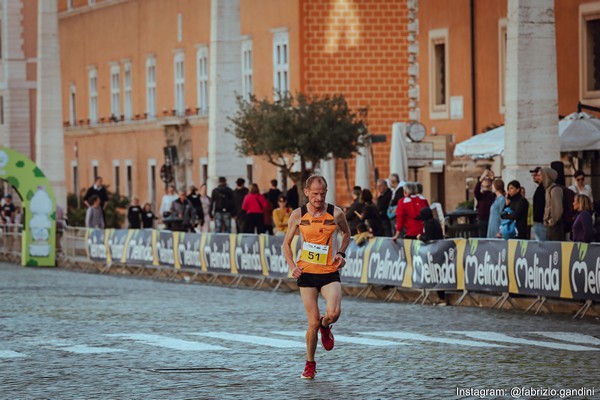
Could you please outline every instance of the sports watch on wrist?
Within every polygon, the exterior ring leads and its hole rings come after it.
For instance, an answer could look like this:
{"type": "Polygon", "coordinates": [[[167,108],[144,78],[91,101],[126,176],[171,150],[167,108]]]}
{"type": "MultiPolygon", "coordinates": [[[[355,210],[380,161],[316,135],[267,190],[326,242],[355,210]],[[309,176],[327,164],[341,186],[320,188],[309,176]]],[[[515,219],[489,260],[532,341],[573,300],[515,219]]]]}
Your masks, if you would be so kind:
{"type": "Polygon", "coordinates": [[[339,251],[335,254],[337,255],[338,254],[342,256],[342,258],[346,259],[344,258],[346,258],[346,254],[343,252],[339,251]]]}

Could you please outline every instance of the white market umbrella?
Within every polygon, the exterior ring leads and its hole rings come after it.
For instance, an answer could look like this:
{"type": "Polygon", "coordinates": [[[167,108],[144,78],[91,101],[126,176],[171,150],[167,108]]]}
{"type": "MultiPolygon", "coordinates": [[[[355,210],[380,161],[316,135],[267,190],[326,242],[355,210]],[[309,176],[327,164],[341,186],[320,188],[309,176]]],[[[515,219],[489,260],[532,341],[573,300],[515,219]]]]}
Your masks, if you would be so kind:
{"type": "MultiPolygon", "coordinates": [[[[575,112],[562,119],[558,125],[559,129],[560,147],[560,152],[594,150],[600,150],[600,120],[588,114],[575,112]]],[[[454,152],[454,157],[460,157],[467,156],[475,159],[480,158],[490,158],[497,155],[502,155],[504,151],[504,125],[487,132],[479,134],[471,138],[456,145],[454,152]]]]}
{"type": "Polygon", "coordinates": [[[394,123],[392,126],[391,147],[390,152],[390,173],[397,173],[401,182],[408,180],[408,159],[406,149],[406,124],[402,123],[394,123]]]}
{"type": "Polygon", "coordinates": [[[575,112],[562,119],[559,123],[559,134],[561,146],[561,152],[591,150],[600,150],[600,120],[589,115],[583,112],[579,113],[575,112]]]}

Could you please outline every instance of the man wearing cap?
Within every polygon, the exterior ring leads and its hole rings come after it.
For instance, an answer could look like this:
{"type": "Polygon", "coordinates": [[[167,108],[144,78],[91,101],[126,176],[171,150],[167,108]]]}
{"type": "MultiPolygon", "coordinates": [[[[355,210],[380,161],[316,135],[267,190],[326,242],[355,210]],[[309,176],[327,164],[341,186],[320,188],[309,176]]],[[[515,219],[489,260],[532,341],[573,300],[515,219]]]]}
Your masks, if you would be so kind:
{"type": "Polygon", "coordinates": [[[1,208],[1,216],[3,223],[9,224],[14,222],[14,218],[16,209],[15,205],[12,202],[12,194],[6,194],[4,198],[4,203],[1,208]]]}
{"type": "Polygon", "coordinates": [[[542,178],[540,173],[541,167],[537,167],[529,171],[534,182],[537,186],[533,196],[533,228],[536,240],[541,241],[546,241],[547,233],[546,227],[545,227],[543,222],[545,205],[545,190],[542,184],[542,178]]]}

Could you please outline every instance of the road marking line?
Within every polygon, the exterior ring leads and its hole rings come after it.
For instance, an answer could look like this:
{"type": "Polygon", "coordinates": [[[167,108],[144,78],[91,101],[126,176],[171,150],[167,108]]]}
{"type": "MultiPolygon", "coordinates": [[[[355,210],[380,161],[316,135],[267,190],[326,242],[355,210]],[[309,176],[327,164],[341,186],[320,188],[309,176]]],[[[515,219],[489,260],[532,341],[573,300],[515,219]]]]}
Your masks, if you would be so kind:
{"type": "Polygon", "coordinates": [[[404,340],[413,340],[418,341],[438,343],[458,345],[474,347],[483,347],[502,348],[506,346],[482,342],[473,341],[469,340],[433,337],[411,332],[400,332],[388,331],[386,332],[358,332],[363,335],[385,337],[404,340]]]}
{"type": "MultiPolygon", "coordinates": [[[[335,340],[338,342],[356,344],[374,346],[395,346],[410,345],[410,343],[404,343],[385,340],[345,336],[334,333],[335,340]]],[[[272,333],[281,335],[299,337],[304,337],[306,332],[304,331],[273,331],[272,333]]]]}
{"type": "Polygon", "coordinates": [[[123,352],[127,350],[112,348],[102,347],[98,347],[83,345],[74,345],[67,347],[62,347],[58,350],[79,354],[97,354],[108,353],[123,352]]]}
{"type": "Polygon", "coordinates": [[[589,335],[579,333],[565,332],[529,332],[533,334],[545,336],[553,339],[575,343],[581,344],[600,345],[600,339],[589,335]]]}
{"type": "Polygon", "coordinates": [[[505,334],[493,332],[481,331],[446,331],[450,333],[460,334],[477,339],[508,343],[515,344],[530,345],[562,350],[581,351],[598,351],[600,349],[596,348],[560,343],[546,342],[512,337],[505,334]]]}
{"type": "Polygon", "coordinates": [[[26,357],[26,355],[24,354],[9,350],[0,350],[0,358],[13,358],[26,357]]]}
{"type": "Polygon", "coordinates": [[[133,340],[137,342],[149,345],[154,346],[178,350],[191,351],[222,350],[229,350],[229,349],[221,346],[205,344],[203,343],[184,340],[158,335],[138,333],[132,333],[130,334],[107,334],[106,336],[123,338],[133,340]]]}
{"type": "Polygon", "coordinates": [[[283,348],[301,348],[305,347],[305,343],[296,341],[270,338],[266,337],[247,335],[228,333],[230,332],[199,332],[197,333],[189,333],[192,335],[204,336],[218,339],[229,340],[272,347],[283,348]]]}

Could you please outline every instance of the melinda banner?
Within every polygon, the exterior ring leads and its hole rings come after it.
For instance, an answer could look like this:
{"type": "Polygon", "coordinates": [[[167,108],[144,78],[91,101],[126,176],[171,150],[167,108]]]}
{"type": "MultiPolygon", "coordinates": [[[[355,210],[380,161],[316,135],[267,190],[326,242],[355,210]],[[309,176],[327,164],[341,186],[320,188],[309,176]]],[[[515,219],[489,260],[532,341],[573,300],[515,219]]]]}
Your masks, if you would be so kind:
{"type": "Polygon", "coordinates": [[[408,262],[406,252],[406,247],[410,245],[410,240],[400,240],[395,242],[388,238],[380,238],[378,237],[370,241],[365,256],[368,261],[366,267],[363,271],[362,283],[379,284],[396,286],[411,287],[410,278],[410,273],[407,273],[408,262]]]}
{"type": "Polygon", "coordinates": [[[126,245],[126,250],[121,262],[134,264],[153,265],[154,263],[153,239],[154,231],[150,230],[130,230],[126,245]]]}
{"type": "Polygon", "coordinates": [[[209,233],[202,235],[201,255],[202,267],[203,271],[218,273],[238,274],[238,272],[232,256],[233,255],[231,243],[236,239],[236,234],[215,234],[209,233]]]}
{"type": "Polygon", "coordinates": [[[88,258],[94,261],[99,261],[106,262],[108,255],[108,253],[105,241],[107,230],[93,229],[88,228],[86,231],[86,247],[88,258]]]}
{"type": "MultiPolygon", "coordinates": [[[[459,263],[462,263],[462,257],[459,258],[457,242],[453,240],[442,240],[425,243],[418,240],[412,240],[410,245],[412,262],[412,288],[440,289],[463,289],[462,264],[459,271],[459,263]]],[[[461,239],[460,243],[464,249],[465,241],[461,239]]]]}
{"type": "Polygon", "coordinates": [[[107,232],[108,236],[107,240],[108,250],[107,263],[110,264],[113,262],[121,262],[123,258],[126,244],[129,233],[129,230],[121,229],[109,229],[107,232]]]}
{"type": "Polygon", "coordinates": [[[245,234],[240,234],[235,236],[235,242],[234,257],[235,265],[239,274],[258,275],[264,275],[260,251],[259,235],[245,234]]]}
{"type": "Polygon", "coordinates": [[[568,260],[568,267],[565,267],[563,263],[563,282],[569,281],[569,285],[563,284],[563,290],[560,297],[584,300],[596,300],[600,299],[600,246],[583,243],[563,243],[563,258],[568,260]],[[568,276],[564,275],[564,271],[568,271],[568,276]]]}
{"type": "Polygon", "coordinates": [[[481,291],[508,292],[509,288],[508,267],[508,241],[499,239],[469,239],[466,248],[464,260],[464,285],[466,290],[481,291]]]}
{"type": "Polygon", "coordinates": [[[259,239],[260,243],[260,251],[263,268],[263,271],[266,271],[265,275],[276,278],[287,278],[289,273],[289,268],[284,256],[282,247],[284,238],[283,236],[276,236],[260,235],[259,239]]]}
{"type": "Polygon", "coordinates": [[[363,275],[363,270],[365,267],[365,254],[368,254],[368,250],[376,240],[372,240],[360,246],[352,239],[348,247],[345,252],[346,254],[346,263],[344,267],[339,270],[342,282],[345,283],[360,283],[363,275]]]}
{"type": "Polygon", "coordinates": [[[202,268],[201,259],[201,254],[200,250],[202,235],[197,233],[181,232],[177,232],[177,260],[181,268],[202,268]]]}
{"type": "Polygon", "coordinates": [[[178,269],[179,265],[176,263],[175,250],[176,245],[175,242],[178,232],[166,231],[158,231],[155,237],[155,261],[157,265],[166,266],[170,266],[178,269]]]}
{"type": "Polygon", "coordinates": [[[509,240],[509,283],[510,293],[515,293],[559,298],[561,293],[562,277],[561,271],[562,267],[562,251],[561,242],[548,242],[526,241],[509,240]]]}

